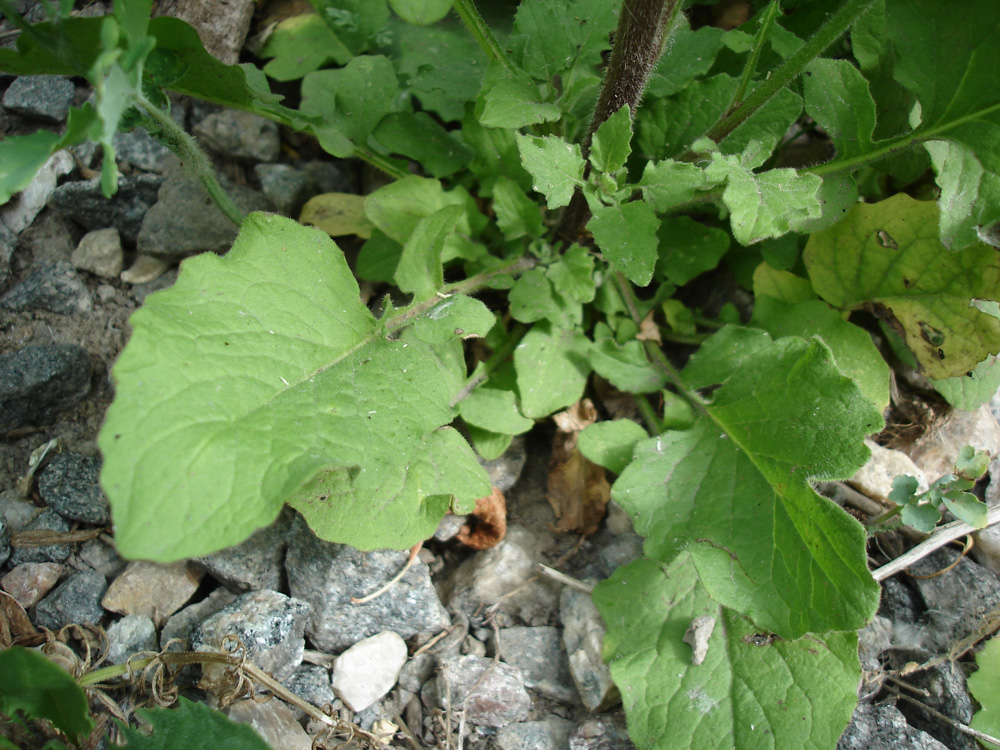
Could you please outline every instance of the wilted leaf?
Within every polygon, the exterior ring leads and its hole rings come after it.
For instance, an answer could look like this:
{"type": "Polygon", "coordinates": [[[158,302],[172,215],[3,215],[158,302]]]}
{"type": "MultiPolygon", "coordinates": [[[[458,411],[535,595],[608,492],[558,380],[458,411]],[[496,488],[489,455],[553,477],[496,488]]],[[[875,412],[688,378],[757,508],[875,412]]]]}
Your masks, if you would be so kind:
{"type": "Polygon", "coordinates": [[[487,549],[497,545],[504,539],[506,531],[506,502],[503,493],[494,486],[490,495],[477,500],[473,514],[476,518],[475,524],[471,526],[463,526],[456,539],[466,545],[477,550],[487,549]]]}
{"type": "Polygon", "coordinates": [[[557,531],[590,534],[595,532],[604,516],[610,495],[610,486],[605,476],[604,468],[591,462],[584,457],[577,446],[579,432],[596,421],[596,411],[589,399],[584,399],[565,412],[552,416],[558,428],[553,438],[553,448],[550,460],[547,488],[547,498],[556,516],[557,522],[555,527],[557,531]]]}

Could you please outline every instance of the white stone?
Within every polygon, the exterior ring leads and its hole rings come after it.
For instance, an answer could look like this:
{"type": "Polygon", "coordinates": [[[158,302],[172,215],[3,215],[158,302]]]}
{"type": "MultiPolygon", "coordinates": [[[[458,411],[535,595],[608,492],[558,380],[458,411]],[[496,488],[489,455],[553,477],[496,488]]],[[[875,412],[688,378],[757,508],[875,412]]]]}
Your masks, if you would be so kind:
{"type": "Polygon", "coordinates": [[[918,491],[922,492],[928,490],[928,482],[924,471],[913,462],[908,455],[901,451],[883,447],[870,440],[864,440],[871,452],[871,456],[864,466],[849,480],[850,484],[863,494],[884,504],[890,504],[888,498],[895,476],[908,475],[916,477],[918,481],[918,491]]]}
{"type": "Polygon", "coordinates": [[[332,685],[334,692],[352,711],[357,712],[364,710],[388,693],[397,681],[401,670],[407,659],[407,647],[402,638],[393,631],[385,631],[358,642],[338,657],[333,668],[332,685]]]}
{"type": "Polygon", "coordinates": [[[71,262],[76,269],[90,272],[100,277],[110,279],[117,278],[121,272],[124,264],[124,255],[119,234],[116,228],[108,228],[92,231],[83,236],[70,258],[71,262]]]}

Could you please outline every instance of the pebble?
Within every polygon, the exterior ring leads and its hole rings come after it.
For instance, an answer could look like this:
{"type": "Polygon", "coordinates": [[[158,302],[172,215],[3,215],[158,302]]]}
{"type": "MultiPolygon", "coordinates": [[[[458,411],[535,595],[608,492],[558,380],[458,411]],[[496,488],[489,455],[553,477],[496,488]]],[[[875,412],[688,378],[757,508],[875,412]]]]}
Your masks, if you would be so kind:
{"type": "Polygon", "coordinates": [[[11,530],[9,525],[5,518],[0,515],[0,565],[3,565],[9,557],[11,552],[10,541],[11,530]]]}
{"type": "Polygon", "coordinates": [[[509,525],[504,540],[497,545],[470,557],[453,570],[442,585],[442,597],[450,611],[463,611],[470,614],[483,604],[491,605],[500,601],[500,610],[515,615],[530,624],[544,624],[549,623],[558,603],[558,586],[548,579],[539,579],[528,583],[537,573],[537,564],[542,561],[542,543],[537,535],[521,526],[509,525]]]}
{"type": "MultiPolygon", "coordinates": [[[[138,127],[128,132],[115,134],[112,141],[115,152],[115,158],[118,165],[127,164],[139,170],[161,174],[174,164],[179,164],[179,160],[168,148],[151,137],[144,128],[138,127]]],[[[171,117],[183,127],[184,109],[174,104],[171,108],[171,117]]]]}
{"type": "Polygon", "coordinates": [[[962,446],[970,445],[977,449],[986,450],[994,458],[989,468],[995,477],[1000,475],[1000,426],[987,404],[972,412],[952,410],[941,420],[933,425],[928,433],[915,442],[909,452],[912,459],[932,481],[943,475],[953,473],[955,460],[962,446]]]}
{"type": "Polygon", "coordinates": [[[6,520],[9,531],[18,531],[22,529],[39,515],[43,509],[26,500],[14,489],[0,491],[0,517],[6,520]]]}
{"type": "Polygon", "coordinates": [[[110,227],[89,232],[82,238],[71,256],[70,261],[77,270],[86,271],[105,279],[117,279],[124,265],[124,254],[119,233],[117,229],[110,227]]]}
{"type": "Polygon", "coordinates": [[[251,726],[273,750],[311,750],[313,740],[298,722],[294,712],[285,704],[277,700],[262,702],[251,699],[235,702],[229,709],[228,716],[231,721],[251,726]]]}
{"type": "Polygon", "coordinates": [[[58,261],[37,266],[24,280],[17,284],[0,297],[0,307],[21,312],[45,310],[64,315],[70,315],[89,312],[92,308],[92,301],[87,289],[71,264],[65,261],[58,261]]]}
{"type": "Polygon", "coordinates": [[[254,167],[254,171],[260,183],[262,192],[271,202],[277,212],[293,218],[297,217],[302,207],[311,194],[312,181],[306,171],[293,168],[288,164],[273,163],[269,164],[259,164],[254,167]]]}
{"type": "Polygon", "coordinates": [[[94,458],[71,452],[62,452],[48,461],[38,479],[39,492],[47,504],[66,519],[99,526],[107,525],[110,521],[110,507],[99,485],[100,461],[94,458]]]}
{"type": "Polygon", "coordinates": [[[284,686],[297,696],[314,706],[321,708],[334,702],[336,698],[332,688],[329,670],[319,665],[304,664],[295,669],[293,674],[283,682],[284,686]]]}
{"type": "Polygon", "coordinates": [[[499,630],[499,653],[502,660],[519,668],[523,672],[525,686],[547,697],[566,702],[577,700],[577,692],[571,675],[561,633],[558,628],[550,626],[529,627],[515,626],[499,630]]]}
{"type": "Polygon", "coordinates": [[[277,123],[248,112],[228,109],[208,115],[194,127],[193,134],[203,144],[223,157],[232,160],[247,163],[276,161],[280,154],[280,139],[277,123]]]}
{"type": "Polygon", "coordinates": [[[898,475],[908,475],[918,478],[918,492],[925,492],[928,488],[927,475],[905,452],[880,446],[872,440],[866,439],[865,444],[871,452],[870,457],[863,467],[849,480],[849,484],[863,494],[891,507],[895,504],[888,500],[892,487],[892,482],[898,475]]]}
{"type": "Polygon", "coordinates": [[[168,565],[146,561],[130,562],[120,575],[115,578],[102,601],[103,606],[110,611],[126,615],[135,614],[150,618],[158,626],[162,626],[170,616],[183,606],[197,590],[202,576],[201,572],[183,560],[168,565]]]}
{"type": "MultiPolygon", "coordinates": [[[[30,562],[48,562],[61,563],[69,557],[71,549],[67,543],[32,547],[18,547],[13,550],[10,557],[10,565],[15,566],[30,562]]],[[[62,533],[70,531],[70,524],[52,509],[46,509],[33,520],[24,527],[24,531],[52,531],[62,533]]]]}
{"type": "Polygon", "coordinates": [[[161,642],[164,648],[171,650],[187,650],[190,645],[190,635],[196,625],[224,609],[235,601],[237,595],[222,586],[213,591],[204,599],[180,610],[168,619],[161,631],[161,642]],[[179,644],[168,646],[168,642],[175,639],[180,640],[179,644]]]}
{"type": "Polygon", "coordinates": [[[172,265],[170,261],[146,254],[138,254],[129,269],[125,270],[120,277],[122,281],[134,285],[133,294],[141,305],[148,294],[171,285],[176,279],[176,275],[170,276],[166,272],[172,265]],[[169,282],[162,286],[156,285],[152,282],[164,283],[163,281],[169,282]]]}
{"type": "MultiPolygon", "coordinates": [[[[243,594],[230,604],[195,627],[191,634],[191,650],[215,652],[223,650],[223,640],[228,636],[238,636],[246,650],[245,655],[248,660],[280,681],[288,678],[301,663],[305,644],[303,634],[311,608],[308,603],[270,590],[260,590],[243,594]]],[[[204,664],[202,686],[225,684],[226,667],[216,664],[204,664]]]]}
{"type": "Polygon", "coordinates": [[[35,623],[39,626],[55,631],[71,623],[97,625],[104,613],[100,603],[101,598],[107,588],[107,582],[104,576],[91,569],[72,574],[36,605],[35,612],[35,623]]]}
{"type": "Polygon", "coordinates": [[[358,642],[337,657],[332,674],[332,687],[335,694],[354,712],[359,712],[369,707],[389,692],[396,683],[401,670],[407,659],[407,647],[402,638],[392,631],[385,631],[358,642]]]}
{"type": "Polygon", "coordinates": [[[392,579],[403,567],[408,557],[406,551],[382,550],[362,552],[348,546],[325,542],[316,537],[298,515],[290,530],[286,566],[290,591],[293,597],[309,602],[313,609],[307,633],[319,649],[337,653],[370,636],[390,629],[405,639],[421,632],[438,632],[450,626],[450,620],[437,595],[426,564],[417,561],[405,575],[384,593],[373,600],[362,604],[353,604],[350,598],[366,596],[392,579]]]}
{"type": "Polygon", "coordinates": [[[124,664],[131,656],[140,652],[158,652],[159,648],[155,626],[152,620],[142,615],[128,615],[109,626],[106,630],[108,641],[107,661],[111,664],[124,664]]]}
{"type": "Polygon", "coordinates": [[[35,604],[48,594],[56,584],[65,570],[64,566],[57,563],[45,562],[28,562],[15,567],[0,579],[0,587],[14,598],[23,608],[27,609],[35,604]]]}
{"type": "Polygon", "coordinates": [[[608,668],[603,659],[603,643],[606,630],[599,612],[588,593],[565,587],[560,598],[560,616],[563,626],[563,638],[569,662],[569,668],[582,703],[588,711],[595,713],[609,709],[620,700],[620,694],[613,682],[608,668]]]}
{"type": "MultiPolygon", "coordinates": [[[[967,688],[965,674],[956,662],[945,662],[906,676],[907,683],[914,686],[920,693],[920,700],[931,708],[962,724],[969,725],[975,710],[967,688]]],[[[918,708],[909,704],[902,704],[900,709],[912,727],[925,731],[952,750],[980,750],[979,744],[972,738],[951,726],[944,725],[918,708]]]]}
{"type": "Polygon", "coordinates": [[[79,233],[76,224],[54,209],[45,208],[40,212],[31,225],[20,234],[17,245],[19,254],[24,258],[30,258],[30,268],[34,269],[43,264],[61,261],[70,261],[79,233]]]}
{"type": "Polygon", "coordinates": [[[2,101],[4,109],[22,116],[53,123],[60,123],[66,120],[70,106],[75,96],[75,87],[71,80],[63,76],[47,75],[29,75],[18,77],[5,92],[2,101]]]}
{"type": "Polygon", "coordinates": [[[883,703],[859,705],[855,710],[851,721],[837,743],[836,750],[879,750],[883,748],[895,750],[950,750],[926,733],[909,725],[904,716],[895,706],[883,703]]]}
{"type": "Polygon", "coordinates": [[[286,511],[271,525],[257,531],[242,543],[204,557],[193,559],[193,563],[232,590],[243,592],[258,589],[280,589],[282,581],[283,565],[287,541],[287,536],[292,516],[286,511]]]}
{"type": "Polygon", "coordinates": [[[117,193],[109,199],[104,197],[99,178],[65,183],[54,190],[49,201],[50,205],[88,230],[111,228],[117,229],[122,240],[130,244],[136,243],[144,217],[155,203],[164,179],[157,175],[140,174],[119,177],[117,193]]]}
{"type": "MultiPolygon", "coordinates": [[[[201,184],[184,176],[174,176],[167,179],[159,190],[158,201],[145,215],[137,240],[138,253],[151,255],[175,262],[192,255],[205,251],[221,253],[228,251],[239,229],[223,214],[201,184]]],[[[270,210],[270,205],[265,196],[244,186],[224,185],[227,193],[244,212],[270,210]]]]}
{"type": "Polygon", "coordinates": [[[464,710],[467,724],[491,727],[502,727],[511,723],[525,721],[529,715],[531,700],[524,686],[523,676],[520,670],[503,662],[471,655],[460,657],[443,665],[435,678],[427,684],[424,693],[425,705],[430,704],[445,709],[450,701],[451,711],[464,710]]]}
{"type": "Polygon", "coordinates": [[[611,717],[592,717],[581,722],[571,734],[569,739],[568,750],[634,750],[634,746],[629,739],[624,721],[617,721],[611,717]]]}
{"type": "Polygon", "coordinates": [[[102,303],[106,303],[114,299],[117,294],[116,288],[107,284],[100,284],[95,290],[98,297],[102,303]]]}
{"type": "Polygon", "coordinates": [[[0,433],[28,426],[40,426],[51,424],[59,413],[81,401],[90,392],[91,357],[84,349],[73,344],[56,344],[43,346],[32,346],[0,355],[0,433]]]}
{"type": "Polygon", "coordinates": [[[563,750],[568,747],[570,733],[573,728],[573,722],[553,715],[539,721],[532,721],[510,724],[499,729],[495,739],[495,743],[498,750],[563,750]]]}
{"type": "Polygon", "coordinates": [[[80,548],[78,554],[79,559],[89,567],[101,573],[111,580],[126,566],[126,561],[121,558],[113,547],[100,539],[96,538],[84,542],[80,548]]]}
{"type": "Polygon", "coordinates": [[[36,174],[29,185],[18,193],[17,198],[0,207],[0,220],[15,234],[20,234],[29,227],[45,206],[50,196],[56,188],[58,178],[72,171],[76,166],[73,158],[67,150],[60,150],[51,156],[36,174]]]}

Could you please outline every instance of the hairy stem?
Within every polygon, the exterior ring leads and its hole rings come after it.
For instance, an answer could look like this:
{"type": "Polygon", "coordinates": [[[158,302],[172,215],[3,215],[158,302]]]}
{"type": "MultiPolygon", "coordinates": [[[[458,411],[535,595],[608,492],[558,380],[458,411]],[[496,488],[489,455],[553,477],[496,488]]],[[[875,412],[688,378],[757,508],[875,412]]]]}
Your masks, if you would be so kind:
{"type": "Polygon", "coordinates": [[[730,111],[707,132],[706,136],[717,143],[727,136],[779,91],[786,86],[801,73],[802,69],[835,41],[864,13],[874,4],[875,0],[847,0],[808,41],[777,70],[773,72],[747,99],[730,111]]]}
{"type": "Polygon", "coordinates": [[[136,98],[136,103],[146,116],[154,122],[161,138],[180,159],[187,172],[198,179],[226,217],[238,227],[242,224],[245,214],[233,201],[219,183],[214,167],[208,157],[191,136],[172,119],[168,114],[139,94],[136,98]]]}
{"type": "Polygon", "coordinates": [[[780,7],[778,0],[773,0],[768,7],[755,39],[753,49],[746,63],[739,85],[727,110],[732,111],[740,104],[752,79],[766,38],[773,24],[774,19],[780,7]]]}
{"type": "Polygon", "coordinates": [[[479,45],[490,59],[497,61],[509,72],[515,72],[515,68],[499,43],[476,9],[473,0],[454,0],[453,8],[479,45]]]}

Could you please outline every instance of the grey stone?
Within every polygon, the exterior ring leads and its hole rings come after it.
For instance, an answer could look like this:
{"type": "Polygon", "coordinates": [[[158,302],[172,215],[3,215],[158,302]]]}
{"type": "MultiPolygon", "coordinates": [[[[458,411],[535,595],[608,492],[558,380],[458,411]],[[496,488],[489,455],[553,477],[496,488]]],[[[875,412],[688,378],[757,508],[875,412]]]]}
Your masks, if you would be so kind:
{"type": "Polygon", "coordinates": [[[83,181],[68,182],[56,188],[49,199],[49,204],[77,223],[89,230],[102,229],[112,227],[117,229],[122,239],[129,243],[136,243],[144,217],[156,202],[159,191],[164,181],[161,176],[141,174],[119,177],[117,193],[110,198],[105,198],[102,192],[99,178],[83,181]]]}
{"type": "MultiPolygon", "coordinates": [[[[15,566],[30,562],[50,562],[61,563],[69,557],[72,548],[67,544],[58,544],[33,547],[18,547],[13,550],[10,559],[11,565],[15,566]]],[[[52,531],[62,533],[70,531],[70,524],[52,509],[47,509],[25,526],[24,531],[52,531]]]]}
{"type": "Polygon", "coordinates": [[[582,703],[587,710],[595,713],[608,709],[619,701],[620,695],[611,678],[610,672],[603,659],[603,643],[606,630],[601,616],[589,594],[575,589],[565,588],[560,596],[560,616],[563,626],[563,636],[572,676],[582,703]]]}
{"type": "Polygon", "coordinates": [[[50,507],[65,518],[99,526],[107,525],[110,520],[110,508],[99,484],[100,462],[94,458],[71,452],[63,452],[51,458],[39,476],[38,485],[41,496],[50,507]]]}
{"type": "Polygon", "coordinates": [[[287,164],[259,164],[255,166],[254,171],[260,182],[262,192],[271,202],[277,212],[293,218],[297,216],[306,200],[310,197],[310,190],[312,182],[307,172],[293,168],[287,164]]]}
{"type": "Polygon", "coordinates": [[[78,227],[68,218],[56,210],[46,206],[40,211],[31,224],[18,237],[17,246],[20,257],[30,259],[30,267],[33,269],[45,264],[61,261],[70,261],[78,235],[78,227]]]}
{"type": "Polygon", "coordinates": [[[928,631],[934,634],[938,645],[945,647],[970,635],[982,625],[983,617],[1000,606],[1000,577],[967,558],[960,559],[956,566],[943,575],[931,575],[946,568],[958,559],[960,553],[948,548],[942,548],[911,566],[910,571],[914,576],[912,582],[922,597],[927,607],[926,619],[928,631]]]}
{"type": "Polygon", "coordinates": [[[525,450],[525,441],[524,436],[515,436],[506,451],[499,457],[488,461],[480,458],[479,463],[487,470],[492,486],[505,493],[514,486],[523,471],[527,458],[525,450]]]}
{"type": "Polygon", "coordinates": [[[37,266],[27,277],[0,297],[0,307],[21,312],[45,310],[64,315],[88,312],[92,309],[92,302],[88,291],[71,264],[65,261],[58,261],[37,266]]]}
{"type": "Polygon", "coordinates": [[[11,532],[9,524],[3,516],[0,516],[0,567],[4,564],[10,556],[11,551],[10,544],[10,536],[11,532]]]}
{"type": "Polygon", "coordinates": [[[630,529],[614,537],[598,551],[598,559],[603,577],[608,577],[617,569],[637,559],[642,556],[643,538],[630,529]]]}
{"type": "Polygon", "coordinates": [[[78,553],[80,560],[89,567],[101,573],[110,579],[114,577],[125,567],[126,563],[112,546],[99,539],[92,539],[83,543],[78,553]]]}
{"type": "MultiPolygon", "coordinates": [[[[945,662],[907,676],[907,682],[923,691],[920,700],[931,708],[954,720],[966,725],[970,724],[974,711],[967,687],[965,674],[956,662],[945,662]]],[[[924,731],[952,750],[980,750],[976,740],[909,703],[900,703],[899,708],[911,726],[924,731]]]]}
{"type": "Polygon", "coordinates": [[[627,729],[624,722],[612,717],[594,717],[583,720],[573,731],[570,736],[568,746],[569,750],[633,750],[634,746],[628,736],[627,729]]]}
{"type": "Polygon", "coordinates": [[[62,76],[44,75],[31,75],[18,77],[5,92],[2,102],[4,108],[9,111],[30,118],[57,123],[65,121],[75,95],[75,86],[69,79],[62,76]]]}
{"type": "Polygon", "coordinates": [[[332,192],[353,193],[358,193],[357,176],[352,171],[344,166],[344,162],[339,165],[330,161],[318,160],[304,163],[301,167],[309,176],[313,186],[313,191],[317,193],[328,193],[332,192]]]}
{"type": "Polygon", "coordinates": [[[104,612],[99,603],[107,586],[106,578],[96,571],[86,570],[71,575],[35,606],[35,622],[40,626],[54,631],[72,623],[82,624],[86,623],[98,624],[104,612]]]}
{"type": "Polygon", "coordinates": [[[468,724],[492,727],[500,727],[527,719],[531,705],[531,700],[524,687],[523,676],[519,669],[503,662],[476,656],[462,656],[443,665],[438,674],[428,685],[424,692],[425,702],[443,709],[450,702],[452,711],[463,710],[468,724]]]}
{"type": "Polygon", "coordinates": [[[161,644],[170,650],[187,650],[190,645],[190,638],[192,630],[202,621],[221,611],[235,601],[238,595],[220,586],[204,599],[180,610],[168,619],[161,631],[161,644]],[[176,640],[180,643],[168,645],[169,641],[176,640]]]}
{"type": "Polygon", "coordinates": [[[273,524],[256,532],[242,543],[204,557],[193,559],[194,564],[236,592],[258,589],[280,589],[282,582],[282,565],[287,544],[287,537],[292,515],[284,511],[273,524]]]}
{"type": "Polygon", "coordinates": [[[59,413],[74,405],[85,397],[90,389],[91,357],[84,349],[72,344],[57,344],[45,346],[31,346],[12,352],[0,355],[0,433],[26,426],[39,426],[51,423],[59,413]]]}
{"type": "Polygon", "coordinates": [[[140,615],[129,615],[112,624],[106,629],[109,645],[106,659],[111,664],[124,664],[131,656],[140,652],[158,652],[159,648],[154,623],[147,617],[140,615]]]}
{"type": "Polygon", "coordinates": [[[195,594],[202,576],[201,572],[185,561],[164,564],[140,560],[129,563],[126,569],[114,579],[101,603],[105,609],[122,614],[138,614],[151,618],[158,626],[162,624],[195,594]]]}
{"type": "MultiPolygon", "coordinates": [[[[128,132],[115,134],[112,142],[115,149],[115,159],[119,164],[126,163],[136,168],[147,172],[162,173],[172,165],[179,162],[177,158],[167,147],[155,140],[144,128],[138,127],[128,132]]],[[[180,113],[180,121],[177,123],[183,125],[184,114],[182,108],[172,107],[171,115],[178,121],[175,111],[180,113]]]]}
{"type": "Polygon", "coordinates": [[[465,560],[449,575],[442,585],[442,597],[450,611],[462,611],[472,614],[481,604],[492,605],[500,602],[500,610],[518,616],[525,622],[543,624],[549,622],[558,604],[558,586],[548,579],[528,580],[536,577],[538,563],[542,561],[542,540],[538,535],[520,526],[508,525],[506,536],[502,542],[465,560]]]}
{"type": "MultiPolygon", "coordinates": [[[[230,248],[238,229],[221,211],[201,184],[184,176],[175,176],[167,179],[160,189],[157,202],[147,213],[142,223],[137,242],[138,252],[176,261],[201,252],[225,253],[230,248]]],[[[246,212],[269,210],[270,205],[265,196],[244,186],[226,185],[224,189],[240,209],[246,212]]]]}
{"type": "Polygon", "coordinates": [[[283,683],[285,687],[297,696],[314,706],[321,708],[325,705],[332,705],[336,699],[331,684],[330,672],[325,668],[317,665],[302,664],[283,683]]]}
{"type": "Polygon", "coordinates": [[[550,716],[543,720],[510,724],[499,729],[496,736],[495,743],[498,750],[564,750],[568,745],[570,733],[573,728],[573,723],[565,719],[555,716],[550,716]]]}
{"type": "Polygon", "coordinates": [[[280,140],[277,123],[248,112],[227,109],[209,115],[194,127],[193,133],[204,145],[228,159],[245,162],[270,162],[276,160],[280,153],[280,140]]]}
{"type": "Polygon", "coordinates": [[[359,712],[369,707],[389,692],[396,683],[401,669],[407,659],[407,647],[402,638],[392,631],[385,631],[355,643],[335,660],[332,675],[332,686],[335,693],[352,711],[359,712]]]}
{"type": "MultiPolygon", "coordinates": [[[[228,636],[237,636],[246,650],[245,657],[280,681],[289,677],[302,661],[304,646],[303,632],[311,609],[308,603],[270,590],[258,590],[241,595],[235,601],[200,624],[191,633],[192,650],[215,652],[226,650],[223,641],[228,636]]],[[[203,668],[203,684],[207,686],[224,684],[226,669],[220,665],[205,664],[203,668]]]]}
{"type": "Polygon", "coordinates": [[[117,279],[124,265],[124,254],[118,229],[111,227],[88,232],[80,241],[73,253],[70,260],[75,268],[92,273],[102,278],[109,279],[117,279]]]}
{"type": "Polygon", "coordinates": [[[228,711],[229,719],[234,722],[251,726],[254,730],[265,742],[267,746],[279,750],[312,750],[313,740],[298,722],[293,710],[279,700],[271,700],[266,702],[250,699],[245,699],[233,704],[228,711]]]}
{"type": "Polygon", "coordinates": [[[909,725],[901,712],[894,706],[886,704],[862,704],[855,709],[851,722],[839,739],[835,750],[949,750],[946,746],[924,732],[909,725]]]}
{"type": "Polygon", "coordinates": [[[21,530],[41,513],[42,509],[22,497],[15,489],[0,491],[0,517],[4,518],[12,532],[21,530]]]}
{"type": "Polygon", "coordinates": [[[0,288],[1,290],[11,275],[11,261],[17,242],[17,236],[0,220],[0,288]]]}
{"type": "Polygon", "coordinates": [[[547,697],[566,702],[577,700],[578,696],[573,681],[560,630],[551,626],[529,627],[516,626],[499,630],[499,653],[502,660],[521,669],[526,687],[536,690],[547,697]]]}
{"type": "Polygon", "coordinates": [[[301,517],[295,517],[289,537],[286,567],[291,595],[313,605],[308,633],[317,647],[325,651],[339,652],[366,637],[390,629],[405,639],[422,632],[443,630],[450,625],[450,619],[439,601],[426,565],[417,561],[398,582],[374,600],[361,604],[351,604],[351,597],[360,598],[379,588],[395,576],[404,566],[408,557],[406,551],[378,550],[362,552],[348,546],[325,542],[315,537],[301,517]]]}

